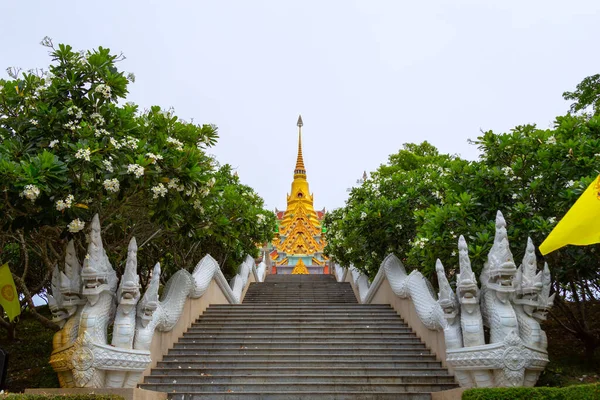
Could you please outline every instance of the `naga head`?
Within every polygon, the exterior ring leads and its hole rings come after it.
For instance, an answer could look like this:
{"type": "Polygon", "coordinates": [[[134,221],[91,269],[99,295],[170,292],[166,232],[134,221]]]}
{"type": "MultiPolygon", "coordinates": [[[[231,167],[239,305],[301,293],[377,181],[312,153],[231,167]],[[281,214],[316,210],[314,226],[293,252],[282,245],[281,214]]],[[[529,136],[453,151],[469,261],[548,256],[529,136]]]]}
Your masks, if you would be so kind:
{"type": "Polygon", "coordinates": [[[69,316],[69,315],[63,304],[63,298],[59,288],[60,284],[60,276],[61,272],[59,271],[58,266],[55,266],[52,276],[51,285],[51,290],[52,294],[48,294],[47,298],[48,300],[48,305],[53,317],[52,320],[56,323],[62,328],[66,322],[66,320],[69,316]]]}
{"type": "Polygon", "coordinates": [[[474,312],[479,305],[479,289],[477,285],[476,277],[472,270],[470,259],[468,253],[468,246],[463,236],[461,235],[458,242],[460,271],[457,277],[457,294],[460,303],[464,311],[470,314],[474,312]]]}
{"type": "Polygon", "coordinates": [[[113,295],[117,288],[117,279],[116,274],[111,265],[102,244],[100,224],[98,214],[96,214],[92,220],[90,238],[90,242],[88,248],[88,252],[84,261],[81,276],[83,283],[82,295],[86,296],[91,305],[95,305],[103,292],[107,291],[113,295]]]}
{"type": "Polygon", "coordinates": [[[59,281],[60,291],[62,299],[62,303],[70,316],[74,314],[79,306],[84,305],[86,301],[82,296],[81,265],[77,257],[73,240],[68,243],[66,251],[64,272],[60,272],[59,277],[59,281]]]}
{"type": "Polygon", "coordinates": [[[137,307],[137,317],[142,326],[145,327],[150,323],[159,305],[158,293],[160,282],[160,263],[157,263],[153,270],[150,282],[144,294],[137,307]]]}
{"type": "Polygon", "coordinates": [[[444,268],[439,258],[436,262],[436,269],[439,287],[438,302],[444,313],[444,317],[449,324],[453,323],[458,314],[458,304],[456,300],[456,297],[447,279],[444,268]]]}
{"type": "Polygon", "coordinates": [[[539,295],[542,289],[542,271],[536,274],[537,266],[537,261],[535,253],[535,248],[531,239],[528,238],[527,248],[521,266],[518,268],[514,282],[515,291],[513,301],[516,304],[522,305],[525,312],[531,316],[539,304],[539,295]]]}
{"type": "Polygon", "coordinates": [[[507,302],[514,292],[513,281],[517,271],[509,245],[506,228],[506,222],[501,212],[498,210],[496,218],[496,231],[493,245],[488,255],[481,278],[481,283],[486,286],[488,290],[495,291],[498,299],[503,302],[507,302]]]}
{"type": "Polygon", "coordinates": [[[542,287],[538,297],[538,303],[533,313],[533,318],[540,322],[546,320],[546,316],[548,309],[552,307],[556,293],[550,295],[551,283],[551,277],[549,269],[546,262],[542,271],[542,287]]]}
{"type": "Polygon", "coordinates": [[[132,238],[129,244],[126,265],[117,293],[117,299],[120,308],[125,314],[129,314],[136,306],[140,298],[140,290],[139,277],[137,273],[137,244],[135,238],[132,238]]]}

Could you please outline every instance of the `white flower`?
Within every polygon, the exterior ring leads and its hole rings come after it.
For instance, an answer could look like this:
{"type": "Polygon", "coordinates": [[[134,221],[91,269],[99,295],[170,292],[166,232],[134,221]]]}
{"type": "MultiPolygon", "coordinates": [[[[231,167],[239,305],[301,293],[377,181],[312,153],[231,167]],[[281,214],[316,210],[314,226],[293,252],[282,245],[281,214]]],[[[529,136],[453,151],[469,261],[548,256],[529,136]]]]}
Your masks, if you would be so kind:
{"type": "Polygon", "coordinates": [[[501,169],[505,176],[508,176],[513,174],[514,173],[511,167],[510,166],[506,166],[501,169]]]}
{"type": "Polygon", "coordinates": [[[548,220],[548,221],[550,224],[554,224],[556,221],[556,217],[550,217],[548,220]]]}
{"type": "Polygon", "coordinates": [[[169,137],[166,139],[167,143],[173,144],[175,146],[176,150],[182,151],[183,149],[183,143],[175,138],[169,137]]]}
{"type": "Polygon", "coordinates": [[[400,224],[397,224],[396,227],[396,228],[400,230],[404,227],[400,224]]]}
{"type": "Polygon", "coordinates": [[[59,143],[59,140],[55,140],[57,139],[53,140],[49,143],[48,147],[51,148],[55,148],[53,147],[59,143]]]}
{"type": "Polygon", "coordinates": [[[157,160],[162,160],[163,158],[163,156],[159,154],[150,153],[146,153],[146,157],[150,159],[152,164],[156,163],[157,160]]]}
{"type": "Polygon", "coordinates": [[[111,87],[105,84],[100,84],[96,86],[95,91],[95,92],[100,94],[107,99],[111,97],[111,87]]]}
{"type": "Polygon", "coordinates": [[[105,124],[105,119],[98,113],[94,113],[90,115],[90,118],[95,125],[101,125],[105,124]]]}
{"type": "Polygon", "coordinates": [[[69,121],[68,123],[64,124],[64,127],[69,130],[74,131],[77,129],[77,126],[74,121],[69,121]]]}
{"type": "Polygon", "coordinates": [[[55,206],[58,211],[62,211],[67,208],[67,207],[64,201],[62,200],[58,200],[57,202],[56,200],[55,206]]]}
{"type": "Polygon", "coordinates": [[[34,185],[30,184],[25,186],[24,190],[20,193],[20,197],[24,197],[33,202],[34,202],[36,198],[40,195],[40,191],[38,187],[34,185]]]}
{"type": "Polygon", "coordinates": [[[67,109],[67,114],[75,117],[75,119],[81,119],[83,115],[82,111],[76,106],[72,106],[67,109]]]}
{"type": "Polygon", "coordinates": [[[35,126],[39,125],[38,124],[38,121],[35,119],[33,119],[29,122],[35,126]]]}
{"type": "Polygon", "coordinates": [[[167,185],[169,189],[174,189],[180,192],[184,190],[184,185],[180,185],[179,183],[179,179],[177,178],[172,178],[171,180],[170,178],[168,185],[167,185]]]}
{"type": "Polygon", "coordinates": [[[257,214],[257,220],[259,224],[263,223],[264,222],[266,218],[265,215],[261,214],[257,214]]]}
{"type": "Polygon", "coordinates": [[[569,180],[565,185],[565,187],[569,188],[574,186],[574,182],[575,183],[573,180],[569,180]]]}
{"type": "Polygon", "coordinates": [[[58,211],[63,211],[63,210],[71,207],[74,200],[74,196],[70,194],[64,199],[66,200],[60,200],[56,201],[55,206],[58,211]]]}
{"type": "Polygon", "coordinates": [[[69,223],[67,226],[68,230],[72,233],[76,233],[84,229],[85,225],[85,223],[83,222],[78,218],[69,223]]]}
{"type": "Polygon", "coordinates": [[[119,181],[115,178],[111,179],[108,179],[104,180],[103,185],[106,190],[110,192],[116,193],[120,190],[120,186],[119,181]]]}
{"type": "Polygon", "coordinates": [[[193,204],[194,209],[197,209],[199,213],[203,213],[204,211],[203,206],[202,208],[202,203],[200,199],[196,199],[193,204]]]}
{"type": "Polygon", "coordinates": [[[512,199],[517,199],[518,197],[519,196],[515,193],[511,195],[512,199]]]}
{"type": "Polygon", "coordinates": [[[213,187],[216,181],[216,180],[213,176],[207,183],[207,184],[209,187],[213,187]]]}
{"type": "Polygon", "coordinates": [[[556,144],[556,139],[553,135],[551,136],[546,140],[546,144],[556,144]]]}
{"type": "Polygon", "coordinates": [[[159,197],[165,197],[166,193],[167,195],[167,190],[162,183],[159,183],[159,184],[151,188],[151,190],[153,193],[153,198],[155,199],[159,197]]]}
{"type": "Polygon", "coordinates": [[[102,163],[103,164],[105,169],[109,172],[114,172],[113,166],[109,160],[103,160],[102,163]]]}
{"type": "Polygon", "coordinates": [[[134,150],[136,149],[138,145],[138,141],[136,138],[129,136],[127,136],[121,143],[122,146],[128,147],[134,150]]]}
{"type": "Polygon", "coordinates": [[[85,148],[87,149],[80,149],[76,152],[75,157],[75,158],[79,159],[83,159],[87,161],[90,161],[90,158],[91,152],[89,148],[85,148]]]}
{"type": "Polygon", "coordinates": [[[144,175],[144,167],[140,166],[142,165],[134,164],[129,164],[127,167],[127,172],[129,173],[133,173],[137,179],[144,175]]]}
{"type": "Polygon", "coordinates": [[[122,146],[122,144],[120,143],[112,137],[110,137],[109,141],[112,146],[116,149],[120,149],[122,146]]]}
{"type": "Polygon", "coordinates": [[[362,211],[360,217],[363,221],[367,216],[367,213],[363,211],[363,213],[362,211]]]}
{"type": "Polygon", "coordinates": [[[456,256],[456,251],[454,251],[456,250],[452,251],[451,256],[454,256],[452,257],[456,256]]]}

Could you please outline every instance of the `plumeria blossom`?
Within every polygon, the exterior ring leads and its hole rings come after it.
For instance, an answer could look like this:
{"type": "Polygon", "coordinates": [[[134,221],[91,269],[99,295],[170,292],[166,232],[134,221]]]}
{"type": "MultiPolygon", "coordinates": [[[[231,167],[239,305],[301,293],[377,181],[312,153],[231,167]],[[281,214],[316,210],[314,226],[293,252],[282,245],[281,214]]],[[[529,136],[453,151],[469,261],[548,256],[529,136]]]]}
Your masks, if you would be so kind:
{"type": "Polygon", "coordinates": [[[86,161],[90,161],[91,152],[89,148],[85,148],[87,149],[80,149],[76,152],[75,157],[75,158],[79,159],[83,159],[86,161]]]}
{"type": "Polygon", "coordinates": [[[38,187],[32,184],[30,184],[25,186],[24,190],[20,193],[20,196],[32,201],[33,202],[39,197],[40,193],[40,191],[38,187]]]}
{"type": "Polygon", "coordinates": [[[104,125],[105,123],[105,119],[98,113],[94,113],[90,115],[90,118],[94,124],[98,126],[100,125],[104,125]]]}
{"type": "Polygon", "coordinates": [[[114,170],[112,164],[109,160],[103,160],[102,163],[107,172],[112,172],[110,173],[114,172],[114,170]]]}
{"type": "Polygon", "coordinates": [[[556,139],[553,135],[551,136],[546,140],[546,144],[550,144],[552,145],[556,144],[556,139]]]}
{"type": "Polygon", "coordinates": [[[107,136],[109,135],[109,132],[106,130],[102,128],[98,129],[97,128],[94,132],[94,136],[96,137],[107,136]]]}
{"type": "Polygon", "coordinates": [[[104,98],[109,99],[111,96],[111,87],[105,84],[100,84],[96,86],[95,91],[97,93],[103,96],[104,98]]]}
{"type": "Polygon", "coordinates": [[[60,200],[56,201],[55,206],[58,211],[63,211],[64,209],[71,208],[72,204],[74,200],[74,196],[70,193],[64,200],[60,200]]]}
{"type": "Polygon", "coordinates": [[[106,190],[110,192],[116,193],[120,191],[120,186],[119,181],[115,178],[111,179],[108,179],[104,180],[103,185],[106,190]]]}
{"type": "Polygon", "coordinates": [[[167,188],[161,183],[159,183],[159,184],[151,188],[151,190],[153,194],[153,198],[156,199],[159,197],[165,197],[167,193],[167,188]]]}
{"type": "Polygon", "coordinates": [[[129,164],[127,167],[127,172],[129,173],[133,173],[137,179],[144,175],[144,167],[140,165],[136,164],[129,164]]]}
{"type": "Polygon", "coordinates": [[[76,233],[79,232],[85,228],[85,223],[78,218],[76,219],[71,221],[67,226],[68,230],[72,233],[76,233]]]}
{"type": "Polygon", "coordinates": [[[171,178],[167,186],[170,189],[174,189],[178,191],[179,192],[183,191],[185,189],[184,185],[179,183],[179,179],[177,178],[171,178]]]}
{"type": "Polygon", "coordinates": [[[55,139],[56,140],[52,140],[49,144],[48,147],[50,148],[54,148],[56,145],[60,143],[59,140],[55,139]]]}
{"type": "Polygon", "coordinates": [[[177,150],[182,151],[183,149],[183,143],[175,138],[169,137],[166,139],[167,143],[172,144],[176,149],[177,150]]]}
{"type": "Polygon", "coordinates": [[[259,224],[262,224],[265,220],[266,219],[265,215],[261,214],[257,214],[257,220],[259,224]]]}
{"type": "Polygon", "coordinates": [[[150,159],[152,164],[155,164],[157,160],[162,160],[163,158],[163,156],[159,154],[150,153],[146,153],[146,157],[150,159]]]}

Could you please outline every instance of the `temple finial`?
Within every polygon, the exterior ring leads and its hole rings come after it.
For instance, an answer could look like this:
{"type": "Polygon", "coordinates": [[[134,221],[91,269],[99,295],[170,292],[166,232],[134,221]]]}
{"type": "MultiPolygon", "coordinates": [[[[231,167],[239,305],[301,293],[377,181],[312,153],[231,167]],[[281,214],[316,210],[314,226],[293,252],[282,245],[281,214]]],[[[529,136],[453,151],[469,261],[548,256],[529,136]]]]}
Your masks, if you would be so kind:
{"type": "Polygon", "coordinates": [[[302,151],[301,128],[303,125],[303,123],[301,115],[299,115],[297,125],[299,129],[298,132],[298,150],[297,161],[294,173],[296,175],[304,175],[307,173],[306,172],[303,160],[302,151]]]}

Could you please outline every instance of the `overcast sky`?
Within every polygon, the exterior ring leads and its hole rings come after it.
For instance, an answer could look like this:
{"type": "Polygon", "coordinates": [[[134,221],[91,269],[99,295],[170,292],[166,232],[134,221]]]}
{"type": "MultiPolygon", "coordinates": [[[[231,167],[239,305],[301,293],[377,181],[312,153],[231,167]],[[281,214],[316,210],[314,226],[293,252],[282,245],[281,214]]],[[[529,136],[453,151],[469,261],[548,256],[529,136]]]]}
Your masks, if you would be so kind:
{"type": "Polygon", "coordinates": [[[555,116],[565,113],[569,106],[560,95],[589,75],[600,73],[600,1],[555,0],[449,1],[316,1],[250,0],[228,1],[16,1],[0,0],[0,67],[17,66],[27,69],[48,66],[49,56],[39,42],[47,34],[57,43],[67,43],[80,50],[103,46],[127,56],[120,68],[137,75],[128,99],[144,108],[154,104],[174,108],[179,117],[201,123],[216,123],[221,139],[212,151],[220,162],[234,165],[242,181],[256,189],[270,207],[284,209],[295,167],[298,113],[303,115],[304,160],[316,208],[343,206],[347,190],[365,171],[373,171],[405,143],[428,140],[441,151],[476,160],[479,151],[466,140],[478,137],[480,129],[504,132],[519,124],[534,123],[543,128],[550,127],[555,116]]]}

